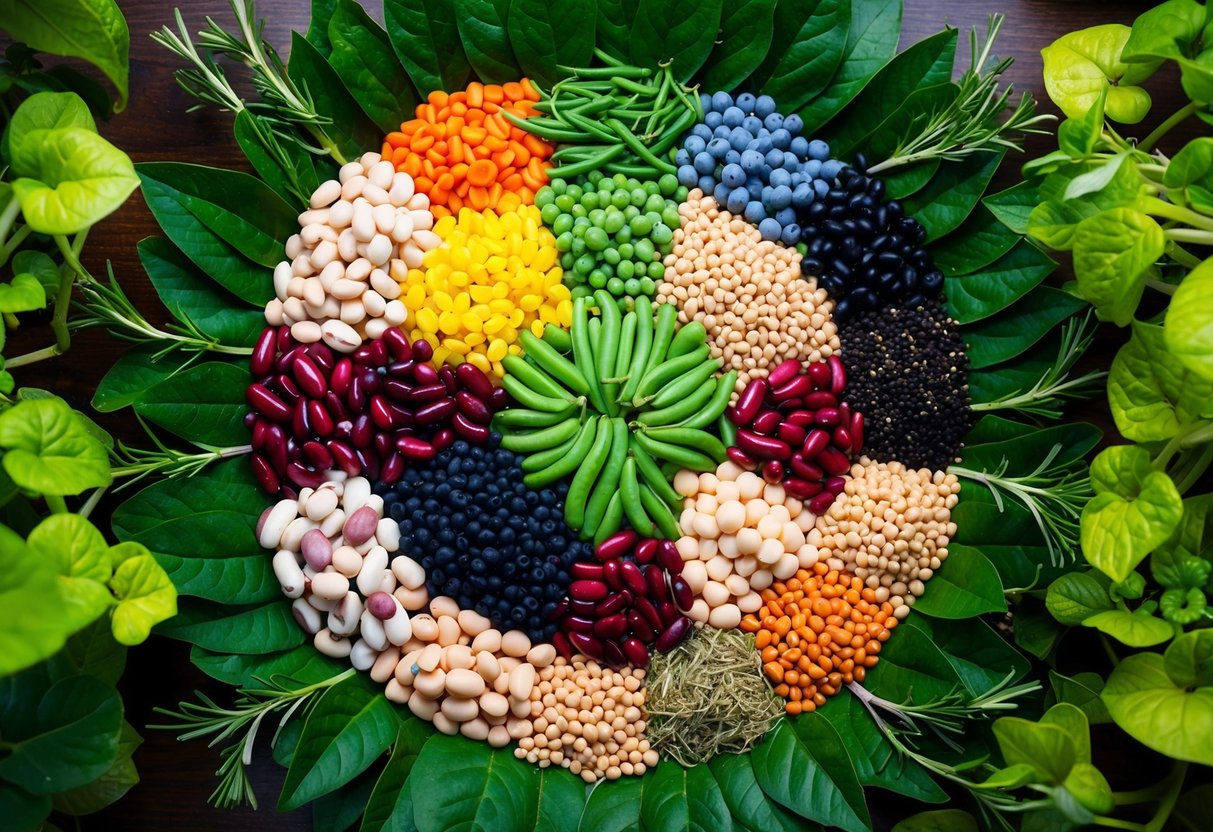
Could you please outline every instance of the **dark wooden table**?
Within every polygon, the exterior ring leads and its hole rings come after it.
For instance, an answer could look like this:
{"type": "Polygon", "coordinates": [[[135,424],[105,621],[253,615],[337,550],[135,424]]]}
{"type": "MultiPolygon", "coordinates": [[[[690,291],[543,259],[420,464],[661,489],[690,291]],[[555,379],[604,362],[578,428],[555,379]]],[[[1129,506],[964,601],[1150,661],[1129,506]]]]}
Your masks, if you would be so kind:
{"type": "MultiPolygon", "coordinates": [[[[250,772],[262,809],[222,811],[207,806],[207,797],[214,788],[218,753],[199,742],[180,744],[169,733],[142,729],[153,720],[153,706],[173,706],[206,680],[188,663],[188,652],[182,645],[157,639],[132,652],[123,684],[129,720],[144,732],[144,743],[135,756],[142,780],[118,805],[81,821],[79,829],[148,832],[168,830],[310,830],[310,814],[305,810],[280,815],[273,810],[283,773],[262,751],[250,772]]],[[[230,114],[209,109],[188,113],[195,101],[178,88],[171,73],[180,65],[174,56],[151,41],[148,34],[172,22],[172,3],[161,0],[119,0],[131,31],[131,101],[127,110],[102,127],[102,133],[137,161],[176,160],[248,170],[248,166],[233,139],[230,114]]],[[[1061,34],[1081,27],[1110,22],[1128,23],[1151,3],[1099,1],[1062,3],[1055,0],[906,0],[901,48],[950,24],[965,31],[974,25],[984,28],[988,14],[998,11],[1008,16],[996,52],[1017,59],[1007,77],[1019,88],[1035,92],[1046,111],[1055,111],[1042,92],[1040,49],[1061,34]]],[[[85,264],[96,274],[103,274],[107,260],[135,304],[154,322],[165,316],[136,257],[135,243],[158,230],[139,193],[92,232],[85,254],[85,264]]],[[[19,383],[53,388],[84,407],[96,383],[123,349],[121,344],[96,331],[78,336],[69,357],[38,365],[18,378],[19,383]]],[[[305,30],[309,16],[307,0],[261,0],[256,11],[268,20],[265,33],[269,41],[286,49],[290,30],[305,30]]],[[[200,29],[209,14],[229,26],[232,15],[225,0],[189,0],[180,4],[191,32],[200,29]]],[[[1155,80],[1156,113],[1165,116],[1178,107],[1171,77],[1155,80]]],[[[119,414],[106,425],[121,434],[131,435],[128,415],[119,414]]],[[[1018,159],[1006,164],[1000,178],[1013,183],[1018,159]]],[[[1028,151],[1042,153],[1052,139],[1034,139],[1028,151]]],[[[958,66],[967,61],[967,39],[963,37],[958,66]]],[[[376,0],[364,1],[374,16],[380,17],[376,0]]]]}

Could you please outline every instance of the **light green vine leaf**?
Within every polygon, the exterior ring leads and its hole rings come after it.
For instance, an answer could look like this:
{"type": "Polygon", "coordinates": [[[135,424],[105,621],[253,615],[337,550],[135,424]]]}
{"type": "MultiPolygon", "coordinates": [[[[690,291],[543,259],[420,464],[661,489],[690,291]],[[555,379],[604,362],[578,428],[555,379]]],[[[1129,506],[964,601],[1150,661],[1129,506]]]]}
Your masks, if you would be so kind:
{"type": "Polygon", "coordinates": [[[105,486],[112,482],[106,448],[90,434],[82,422],[66,403],[56,398],[23,400],[0,414],[0,447],[7,450],[3,457],[3,467],[16,484],[23,489],[46,495],[64,496],[77,494],[89,488],[105,486]]]}

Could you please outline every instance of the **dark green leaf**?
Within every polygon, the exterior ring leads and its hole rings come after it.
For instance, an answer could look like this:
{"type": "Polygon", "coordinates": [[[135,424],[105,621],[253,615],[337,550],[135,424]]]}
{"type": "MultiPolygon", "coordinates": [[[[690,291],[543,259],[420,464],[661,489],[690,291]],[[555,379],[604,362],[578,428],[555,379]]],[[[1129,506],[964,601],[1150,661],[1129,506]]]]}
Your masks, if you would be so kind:
{"type": "Polygon", "coordinates": [[[1097,673],[1085,672],[1069,677],[1052,670],[1049,673],[1053,694],[1057,701],[1071,704],[1083,711],[1091,724],[1109,723],[1112,719],[1099,695],[1104,686],[1104,681],[1097,673]]]}
{"type": "Polygon", "coordinates": [[[0,781],[0,813],[17,830],[38,830],[43,828],[43,822],[52,810],[52,799],[46,795],[34,795],[16,786],[0,781]]]}
{"type": "Polygon", "coordinates": [[[307,207],[310,195],[325,179],[337,177],[337,170],[330,158],[315,156],[296,143],[275,138],[265,118],[255,115],[246,109],[237,114],[233,124],[235,137],[242,150],[259,177],[293,207],[302,210],[307,207]]]}
{"type": "Polygon", "coordinates": [[[961,545],[951,544],[948,550],[948,557],[927,585],[927,590],[913,606],[916,611],[936,618],[963,619],[990,612],[1004,612],[1007,607],[998,573],[994,566],[979,550],[961,545]]]}
{"type": "Polygon", "coordinates": [[[726,754],[718,755],[710,761],[708,765],[716,779],[726,804],[734,819],[748,829],[766,832],[821,832],[821,827],[795,816],[766,796],[759,785],[755,775],[751,755],[747,753],[742,755],[726,754]]]}
{"type": "Polygon", "coordinates": [[[1049,585],[1046,597],[1046,606],[1055,619],[1066,625],[1077,625],[1093,614],[1114,608],[1108,590],[1108,582],[1106,578],[1101,579],[1097,572],[1071,572],[1060,577],[1049,585]]]}
{"type": "Polygon", "coordinates": [[[1039,286],[1008,309],[973,326],[965,328],[964,334],[968,347],[971,368],[980,369],[1014,358],[1036,343],[1061,322],[1087,306],[1086,302],[1064,291],[1047,286],[1039,286]]]}
{"type": "Polygon", "coordinates": [[[1054,332],[1034,347],[1017,357],[1015,361],[1002,366],[969,372],[969,390],[971,403],[990,403],[1028,391],[1054,366],[1060,345],[1060,332],[1054,332]]]}
{"type": "Polygon", "coordinates": [[[305,37],[320,53],[326,57],[331,53],[332,47],[328,34],[328,24],[333,15],[337,0],[311,0],[311,8],[310,21],[305,37]]]}
{"type": "MultiPolygon", "coordinates": [[[[911,92],[901,104],[879,125],[859,142],[854,149],[862,152],[871,166],[892,158],[903,144],[919,134],[924,124],[934,114],[943,111],[955,101],[959,93],[959,87],[956,83],[946,82],[918,88],[911,92]]],[[[941,162],[935,168],[936,172],[942,167],[946,164],[941,162]]],[[[923,189],[917,188],[915,194],[923,189]]]]}
{"type": "Polygon", "coordinates": [[[657,767],[648,788],[644,792],[641,808],[641,820],[646,832],[673,832],[696,829],[706,832],[730,832],[733,827],[730,811],[713,776],[705,764],[688,768],[668,763],[657,767]]]}
{"type": "Polygon", "coordinates": [[[1193,787],[1182,794],[1177,801],[1172,817],[1178,824],[1176,828],[1191,832],[1201,832],[1206,829],[1213,829],[1213,783],[1193,787]]]}
{"type": "Polygon", "coordinates": [[[196,268],[179,250],[162,237],[148,237],[137,243],[140,260],[163,303],[180,320],[193,322],[199,330],[227,346],[251,347],[265,327],[265,318],[262,310],[247,307],[237,298],[213,282],[196,268]]]}
{"type": "Polygon", "coordinates": [[[984,204],[978,206],[965,222],[955,231],[934,243],[929,249],[937,267],[947,276],[952,277],[971,274],[986,268],[1012,249],[1021,238],[1011,232],[984,204]]]}
{"type": "Polygon", "coordinates": [[[686,82],[702,67],[712,49],[720,23],[723,0],[640,0],[635,24],[632,30],[631,59],[636,66],[653,68],[667,63],[671,65],[676,80],[686,82]]]}
{"type": "Polygon", "coordinates": [[[851,23],[842,61],[834,77],[820,95],[800,112],[805,124],[805,134],[810,134],[833,117],[859,95],[884,64],[892,58],[896,52],[901,28],[902,0],[851,0],[851,23]]]}
{"type": "Polygon", "coordinates": [[[960,277],[945,277],[946,308],[950,316],[960,324],[968,324],[988,317],[1006,308],[1040,284],[1056,267],[1056,263],[1028,241],[1022,240],[995,262],[979,272],[960,277]]]}
{"type": "Polygon", "coordinates": [[[221,447],[245,444],[249,441],[249,430],[243,425],[243,418],[248,409],[244,401],[244,391],[249,383],[248,369],[234,364],[214,361],[193,366],[165,380],[145,392],[134,405],[136,412],[188,441],[221,447]]]}
{"type": "Polygon", "coordinates": [[[273,600],[281,596],[281,588],[272,570],[270,552],[265,552],[257,556],[209,558],[181,556],[155,553],[156,560],[168,575],[180,594],[195,596],[209,600],[237,605],[260,603],[273,600]]]}
{"type": "Polygon", "coordinates": [[[850,0],[781,0],[775,11],[775,33],[767,57],[756,72],[754,80],[763,93],[773,96],[783,111],[797,110],[827,87],[844,58],[851,22],[850,0]]]}
{"type": "Polygon", "coordinates": [[[878,177],[886,183],[886,194],[888,198],[901,200],[920,190],[927,185],[939,168],[940,162],[939,158],[933,158],[924,162],[892,169],[886,173],[880,173],[878,177]]]}
{"type": "Polygon", "coordinates": [[[470,741],[465,738],[435,735],[422,748],[409,781],[418,829],[422,832],[467,832],[478,829],[490,829],[505,832],[532,830],[535,826],[538,770],[516,759],[510,750],[490,748],[484,743],[470,741]]]}
{"type": "Polygon", "coordinates": [[[454,91],[463,87],[468,78],[470,67],[461,45],[456,20],[456,9],[452,3],[441,0],[384,0],[384,18],[393,49],[418,91],[424,96],[435,90],[454,91]]]}
{"type": "Polygon", "coordinates": [[[510,45],[506,23],[511,0],[454,0],[460,37],[472,69],[480,80],[487,83],[503,83],[517,79],[522,74],[510,45]]]}
{"type": "Polygon", "coordinates": [[[56,679],[69,675],[92,675],[110,686],[116,685],[124,670],[127,648],[116,641],[112,634],[108,620],[101,618],[69,637],[64,649],[52,659],[52,673],[56,679]]]}
{"type": "Polygon", "coordinates": [[[312,832],[346,832],[362,817],[368,799],[376,782],[378,772],[368,769],[338,790],[320,796],[311,802],[312,832]]]}
{"type": "Polygon", "coordinates": [[[131,725],[124,720],[121,727],[117,756],[110,768],[98,778],[79,787],[55,795],[53,799],[55,810],[71,815],[84,815],[96,812],[120,799],[140,780],[131,756],[143,740],[131,725]]]}
{"type": "Polygon", "coordinates": [[[178,616],[158,626],[156,631],[162,635],[191,643],[210,651],[243,654],[266,654],[290,649],[304,642],[306,637],[292,616],[289,605],[284,601],[251,608],[232,607],[184,598],[180,600],[178,616]]]}
{"type": "Polygon", "coordinates": [[[897,823],[891,832],[978,832],[978,826],[976,821],[968,812],[958,809],[945,809],[919,813],[897,823]]]}
{"type": "Polygon", "coordinates": [[[596,22],[598,47],[618,60],[626,62],[630,59],[632,28],[636,21],[640,0],[597,0],[597,15],[596,22]]]}
{"type": "Polygon", "coordinates": [[[610,783],[601,781],[591,789],[578,828],[578,832],[640,832],[640,813],[644,791],[654,775],[651,771],[642,777],[627,777],[610,783]]]}
{"type": "Polygon", "coordinates": [[[947,658],[922,628],[907,624],[898,626],[881,651],[879,661],[867,674],[865,685],[872,693],[894,702],[923,702],[950,693],[962,682],[947,658]]]}
{"type": "Polygon", "coordinates": [[[1053,452],[1055,446],[1060,446],[1053,459],[1053,465],[1063,465],[1083,459],[1101,440],[1101,432],[1095,426],[1085,422],[1056,425],[1040,429],[993,415],[987,415],[970,431],[962,457],[964,464],[971,469],[993,471],[1007,461],[1006,474],[1012,476],[1031,474],[1045,456],[1053,452]]]}
{"type": "MultiPolygon", "coordinates": [[[[762,62],[771,46],[774,29],[774,16],[777,0],[739,0],[724,7],[720,24],[720,38],[709,56],[703,82],[704,90],[732,90],[740,85],[762,62]]],[[[600,2],[600,20],[603,6],[600,2]]],[[[600,38],[603,33],[600,23],[600,38]]]]}
{"type": "Polygon", "coordinates": [[[355,0],[337,0],[328,28],[332,51],[328,58],[330,64],[340,77],[346,88],[368,117],[385,133],[397,130],[402,122],[410,118],[417,102],[416,93],[394,53],[386,31],[375,22],[355,0]]]}
{"type": "Polygon", "coordinates": [[[419,719],[409,719],[401,721],[391,756],[375,785],[366,806],[365,812],[359,832],[416,832],[412,802],[411,790],[407,782],[419,753],[431,734],[419,719]]]}
{"type": "Polygon", "coordinates": [[[550,766],[540,770],[539,797],[537,813],[536,832],[575,832],[587,798],[587,794],[584,782],[578,777],[561,767],[550,766]]]}
{"type": "Polygon", "coordinates": [[[212,653],[196,646],[191,649],[191,662],[209,676],[232,686],[247,687],[256,686],[274,679],[289,679],[306,685],[334,677],[348,668],[318,652],[310,642],[287,651],[264,655],[236,655],[212,653]]]}
{"type": "Polygon", "coordinates": [[[982,202],[1000,221],[1016,234],[1022,235],[1027,233],[1028,225],[1028,217],[1041,200],[1036,186],[1029,182],[1022,182],[1006,190],[985,197],[982,202]]]}
{"type": "MultiPolygon", "coordinates": [[[[293,32],[287,76],[296,84],[307,91],[318,114],[329,120],[321,129],[337,150],[338,161],[356,159],[364,152],[381,147],[382,135],[373,122],[365,115],[346,90],[339,75],[327,62],[322,54],[299,33],[293,32]]],[[[385,3],[385,16],[391,21],[390,9],[396,4],[385,3]]],[[[419,43],[415,48],[420,51],[419,43]]]]}
{"type": "Polygon", "coordinates": [[[1017,681],[1027,675],[1031,668],[1029,662],[982,620],[954,621],[931,619],[911,615],[898,633],[890,641],[903,637],[911,629],[919,630],[927,635],[948,661],[971,696],[979,696],[992,689],[1013,670],[1012,682],[1017,681]]]}
{"type": "Polygon", "coordinates": [[[964,160],[945,162],[927,186],[905,201],[904,207],[907,214],[918,220],[926,229],[928,242],[938,239],[960,226],[977,205],[1004,156],[1006,151],[995,153],[977,153],[964,160]]]}
{"type": "Polygon", "coordinates": [[[132,404],[140,398],[144,392],[164,380],[175,368],[162,357],[157,357],[161,349],[160,345],[138,345],[126,350],[101,380],[93,397],[92,406],[100,412],[111,412],[132,404]]]}
{"type": "MultiPolygon", "coordinates": [[[[521,67],[527,76],[545,86],[550,86],[563,75],[558,66],[581,67],[589,65],[595,41],[595,21],[587,15],[586,4],[580,0],[511,0],[507,23],[510,40],[521,67]]],[[[635,28],[631,34],[633,39],[638,34],[635,28]]]]}

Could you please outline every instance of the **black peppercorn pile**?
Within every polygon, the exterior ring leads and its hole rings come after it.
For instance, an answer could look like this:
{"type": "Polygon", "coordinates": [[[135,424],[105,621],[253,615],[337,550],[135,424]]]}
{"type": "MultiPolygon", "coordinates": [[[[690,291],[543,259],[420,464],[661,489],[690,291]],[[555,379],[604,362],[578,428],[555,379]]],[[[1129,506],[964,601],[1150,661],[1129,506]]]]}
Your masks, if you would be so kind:
{"type": "Polygon", "coordinates": [[[910,467],[943,470],[956,459],[972,423],[968,385],[968,359],[958,326],[947,315],[938,301],[930,300],[913,307],[894,306],[857,315],[840,327],[841,354],[848,376],[847,398],[853,408],[865,414],[864,453],[879,461],[897,460],[910,467]]]}
{"type": "Polygon", "coordinates": [[[534,641],[550,641],[556,627],[548,619],[569,588],[571,564],[579,560],[592,560],[592,546],[579,540],[562,520],[567,484],[532,491],[522,484],[521,457],[498,447],[500,436],[493,433],[487,446],[473,446],[460,439],[429,462],[408,469],[395,486],[377,485],[375,491],[384,497],[386,515],[397,521],[401,530],[401,549],[425,567],[430,595],[451,595],[463,609],[472,609],[490,619],[499,630],[521,629],[534,641]]]}
{"type": "Polygon", "coordinates": [[[883,201],[885,186],[883,181],[848,166],[840,172],[835,184],[824,197],[813,202],[801,214],[801,239],[806,249],[801,266],[805,274],[819,275],[819,283],[835,302],[834,321],[841,323],[859,313],[876,309],[892,301],[911,309],[938,294],[943,284],[944,277],[922,245],[926,232],[921,224],[904,214],[901,204],[895,200],[883,201]]]}

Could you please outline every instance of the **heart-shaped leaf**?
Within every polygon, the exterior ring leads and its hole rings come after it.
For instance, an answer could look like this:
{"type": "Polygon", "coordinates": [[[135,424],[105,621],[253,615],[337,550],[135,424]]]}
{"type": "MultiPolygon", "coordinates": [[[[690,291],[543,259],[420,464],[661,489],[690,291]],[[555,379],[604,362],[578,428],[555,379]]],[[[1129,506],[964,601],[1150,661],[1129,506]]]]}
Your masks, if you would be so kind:
{"type": "Polygon", "coordinates": [[[139,184],[129,157],[93,131],[78,127],[51,129],[25,144],[32,146],[27,167],[12,185],[26,221],[33,230],[48,234],[74,234],[94,224],[120,206],[139,184]]]}
{"type": "Polygon", "coordinates": [[[78,416],[60,398],[22,400],[0,415],[0,448],[8,449],[3,458],[4,469],[17,485],[24,489],[47,495],[75,495],[89,488],[108,485],[111,481],[108,455],[104,446],[90,434],[78,416]]]}
{"type": "MultiPolygon", "coordinates": [[[[143,549],[144,554],[138,554],[125,560],[118,566],[109,585],[119,601],[113,613],[112,627],[115,638],[120,644],[133,645],[146,640],[153,626],[172,617],[177,611],[177,593],[171,580],[154,558],[143,549]]],[[[123,544],[129,546],[138,546],[138,544],[123,544]]]]}
{"type": "Polygon", "coordinates": [[[1208,741],[1209,732],[1213,729],[1213,686],[1203,686],[1192,689],[1177,686],[1168,674],[1164,655],[1147,652],[1126,656],[1112,671],[1102,696],[1115,722],[1130,735],[1148,747],[1174,758],[1213,766],[1213,746],[1208,741]]]}

